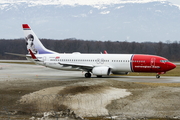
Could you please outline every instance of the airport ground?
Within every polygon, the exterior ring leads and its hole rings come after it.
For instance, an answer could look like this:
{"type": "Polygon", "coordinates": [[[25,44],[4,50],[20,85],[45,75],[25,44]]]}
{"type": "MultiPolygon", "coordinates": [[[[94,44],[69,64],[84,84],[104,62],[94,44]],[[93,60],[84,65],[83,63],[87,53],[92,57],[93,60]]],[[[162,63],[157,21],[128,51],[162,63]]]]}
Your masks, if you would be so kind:
{"type": "MultiPolygon", "coordinates": [[[[0,106],[0,119],[14,119],[18,118],[27,119],[31,118],[32,116],[39,117],[43,117],[41,113],[53,111],[57,113],[59,111],[65,111],[70,110],[70,115],[66,111],[66,115],[64,117],[71,116],[71,120],[73,115],[91,119],[99,118],[99,116],[107,117],[112,116],[118,119],[147,118],[163,118],[180,119],[180,79],[179,75],[180,65],[174,70],[166,74],[169,76],[162,75],[160,79],[156,79],[154,74],[151,76],[144,76],[144,74],[135,73],[136,76],[124,76],[111,76],[102,78],[98,78],[94,77],[88,79],[84,78],[84,74],[80,71],[73,72],[71,71],[64,71],[56,70],[32,64],[27,63],[23,64],[12,63],[12,61],[8,63],[0,63],[1,72],[0,73],[0,95],[1,99],[0,106]]],[[[59,119],[64,116],[61,114],[59,119]]]]}

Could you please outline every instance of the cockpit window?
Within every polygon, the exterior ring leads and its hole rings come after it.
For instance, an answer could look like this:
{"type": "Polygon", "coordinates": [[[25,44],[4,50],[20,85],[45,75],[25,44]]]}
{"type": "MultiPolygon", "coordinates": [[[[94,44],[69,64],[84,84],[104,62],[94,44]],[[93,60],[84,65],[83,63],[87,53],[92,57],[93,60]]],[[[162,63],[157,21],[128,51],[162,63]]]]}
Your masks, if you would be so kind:
{"type": "Polygon", "coordinates": [[[166,62],[170,62],[167,60],[161,60],[159,61],[165,63],[166,62]]]}

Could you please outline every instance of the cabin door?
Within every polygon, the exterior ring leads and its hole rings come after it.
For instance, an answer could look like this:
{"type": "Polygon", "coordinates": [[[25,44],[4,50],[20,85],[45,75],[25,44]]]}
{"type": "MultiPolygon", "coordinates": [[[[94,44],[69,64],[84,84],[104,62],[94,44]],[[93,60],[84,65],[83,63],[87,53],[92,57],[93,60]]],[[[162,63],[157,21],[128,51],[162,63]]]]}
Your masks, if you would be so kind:
{"type": "Polygon", "coordinates": [[[151,62],[150,63],[152,72],[155,68],[156,58],[151,58],[151,62]]]}
{"type": "Polygon", "coordinates": [[[45,67],[46,65],[46,56],[43,57],[43,63],[45,67]]]}

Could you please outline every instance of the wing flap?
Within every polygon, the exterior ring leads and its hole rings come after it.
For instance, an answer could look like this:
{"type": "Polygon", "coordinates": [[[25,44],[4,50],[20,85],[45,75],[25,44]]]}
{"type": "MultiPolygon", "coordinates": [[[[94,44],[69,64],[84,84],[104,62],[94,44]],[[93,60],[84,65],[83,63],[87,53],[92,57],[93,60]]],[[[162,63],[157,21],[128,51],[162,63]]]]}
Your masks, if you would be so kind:
{"type": "Polygon", "coordinates": [[[67,67],[71,66],[72,68],[81,69],[87,69],[85,70],[89,69],[88,70],[93,68],[95,66],[92,65],[84,64],[70,63],[59,62],[60,65],[63,65],[63,67],[67,67]]]}

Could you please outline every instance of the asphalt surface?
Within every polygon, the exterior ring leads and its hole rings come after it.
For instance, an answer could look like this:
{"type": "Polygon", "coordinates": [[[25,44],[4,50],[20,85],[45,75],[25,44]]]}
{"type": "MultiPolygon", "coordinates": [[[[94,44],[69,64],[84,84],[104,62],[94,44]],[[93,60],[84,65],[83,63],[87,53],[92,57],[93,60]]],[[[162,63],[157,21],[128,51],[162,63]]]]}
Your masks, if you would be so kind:
{"type": "MultiPolygon", "coordinates": [[[[26,64],[20,64],[4,63],[0,63],[0,81],[13,80],[19,80],[17,79],[24,80],[36,79],[39,80],[56,80],[63,81],[78,80],[85,79],[84,77],[84,73],[86,72],[78,71],[65,71],[48,68],[44,67],[45,66],[26,64]]],[[[161,83],[180,83],[180,77],[173,77],[161,76],[161,78],[157,80],[155,76],[128,76],[124,75],[122,76],[107,76],[100,79],[103,79],[111,79],[119,81],[134,82],[142,82],[161,83]]],[[[96,78],[96,76],[92,76],[92,78],[85,78],[88,79],[98,79],[100,78],[96,78]]]]}

